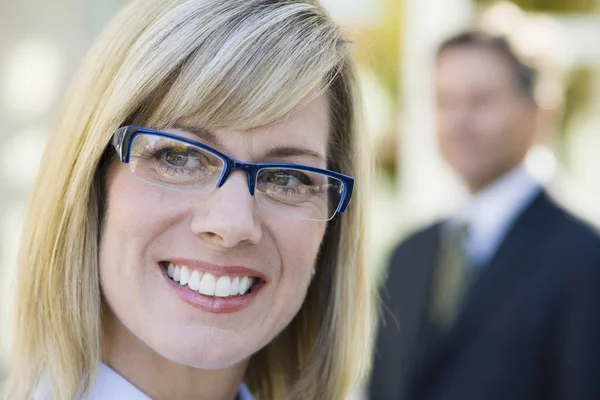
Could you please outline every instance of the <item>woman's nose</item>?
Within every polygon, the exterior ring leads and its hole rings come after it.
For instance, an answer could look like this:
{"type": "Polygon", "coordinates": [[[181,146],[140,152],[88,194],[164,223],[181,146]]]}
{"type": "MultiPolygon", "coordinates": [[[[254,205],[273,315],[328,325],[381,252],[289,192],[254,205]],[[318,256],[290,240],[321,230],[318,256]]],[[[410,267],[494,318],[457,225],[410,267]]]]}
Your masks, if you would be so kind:
{"type": "Polygon", "coordinates": [[[207,208],[199,211],[196,206],[191,225],[192,232],[198,237],[214,245],[231,248],[241,244],[256,244],[262,239],[262,228],[255,211],[256,206],[254,198],[249,192],[248,187],[247,175],[241,171],[235,171],[222,186],[207,196],[207,200],[197,207],[207,208]]]}

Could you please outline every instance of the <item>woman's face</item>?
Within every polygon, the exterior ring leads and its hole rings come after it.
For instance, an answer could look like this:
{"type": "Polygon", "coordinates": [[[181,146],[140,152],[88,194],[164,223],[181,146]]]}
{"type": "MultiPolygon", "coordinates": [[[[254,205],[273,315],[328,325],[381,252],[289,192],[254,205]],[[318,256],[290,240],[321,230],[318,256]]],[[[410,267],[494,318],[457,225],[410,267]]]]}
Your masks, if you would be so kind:
{"type": "MultiPolygon", "coordinates": [[[[108,207],[104,218],[100,249],[100,282],[104,298],[119,324],[155,352],[176,363],[207,369],[223,368],[243,361],[269,343],[293,318],[303,303],[327,223],[286,218],[256,205],[248,189],[247,175],[240,171],[233,172],[223,186],[208,195],[174,191],[140,181],[131,172],[127,164],[115,162],[107,175],[108,207]],[[168,275],[168,263],[187,269],[191,277],[196,271],[207,291],[234,285],[254,280],[255,284],[246,295],[226,297],[208,296],[176,283],[168,275]]],[[[217,129],[212,132],[220,144],[208,144],[239,160],[251,162],[272,161],[304,164],[324,168],[329,127],[327,95],[321,95],[294,113],[272,125],[245,131],[217,129]]],[[[202,142],[193,132],[197,127],[192,119],[178,121],[175,128],[166,131],[202,142]]]]}

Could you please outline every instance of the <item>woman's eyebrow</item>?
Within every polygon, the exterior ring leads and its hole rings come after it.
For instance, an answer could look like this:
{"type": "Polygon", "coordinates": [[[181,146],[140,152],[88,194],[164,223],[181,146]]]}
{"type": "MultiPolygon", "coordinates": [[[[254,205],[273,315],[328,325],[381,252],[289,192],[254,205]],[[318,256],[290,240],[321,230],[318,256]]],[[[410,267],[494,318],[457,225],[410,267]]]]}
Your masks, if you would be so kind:
{"type": "MultiPolygon", "coordinates": [[[[269,158],[279,158],[301,156],[307,156],[312,158],[319,162],[326,163],[326,159],[324,155],[316,151],[302,147],[285,145],[273,147],[266,151],[264,157],[269,158]]],[[[176,121],[172,126],[172,128],[182,130],[193,134],[208,144],[217,147],[222,146],[222,145],[217,135],[207,129],[180,121],[176,121]]]]}
{"type": "Polygon", "coordinates": [[[220,146],[221,143],[216,135],[212,132],[206,129],[197,126],[189,125],[181,121],[176,121],[172,126],[172,128],[177,129],[183,130],[193,134],[208,144],[214,146],[220,146]]]}
{"type": "Polygon", "coordinates": [[[274,158],[281,157],[307,156],[315,159],[320,162],[326,163],[325,156],[318,152],[313,150],[301,147],[291,146],[278,146],[269,149],[265,154],[266,157],[270,157],[274,158]]]}

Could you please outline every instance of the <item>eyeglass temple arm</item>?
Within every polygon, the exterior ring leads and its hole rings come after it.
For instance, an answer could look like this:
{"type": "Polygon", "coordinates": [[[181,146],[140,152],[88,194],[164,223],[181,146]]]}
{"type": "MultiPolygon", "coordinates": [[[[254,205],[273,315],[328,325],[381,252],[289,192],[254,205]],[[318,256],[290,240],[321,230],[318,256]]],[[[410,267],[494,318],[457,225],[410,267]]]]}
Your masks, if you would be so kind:
{"type": "Polygon", "coordinates": [[[113,135],[111,142],[112,146],[114,146],[118,156],[121,161],[125,161],[127,157],[124,153],[123,147],[124,139],[127,133],[128,128],[127,126],[123,126],[116,131],[113,135]]]}
{"type": "Polygon", "coordinates": [[[339,206],[337,211],[335,212],[343,213],[348,207],[352,199],[352,195],[354,187],[354,179],[348,179],[348,180],[344,182],[345,190],[344,197],[342,202],[339,206]]]}

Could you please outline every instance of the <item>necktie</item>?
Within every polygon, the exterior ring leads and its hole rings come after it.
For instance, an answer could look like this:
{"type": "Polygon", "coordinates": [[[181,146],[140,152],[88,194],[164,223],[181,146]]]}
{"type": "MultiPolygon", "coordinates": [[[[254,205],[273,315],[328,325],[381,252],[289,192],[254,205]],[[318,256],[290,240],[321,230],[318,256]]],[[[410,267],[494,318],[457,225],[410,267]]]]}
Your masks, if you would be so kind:
{"type": "Polygon", "coordinates": [[[465,243],[468,232],[468,224],[465,222],[454,222],[444,227],[442,231],[439,256],[434,275],[430,314],[431,321],[440,328],[444,330],[448,328],[454,321],[460,307],[462,297],[468,285],[469,266],[465,252],[465,243]]]}

